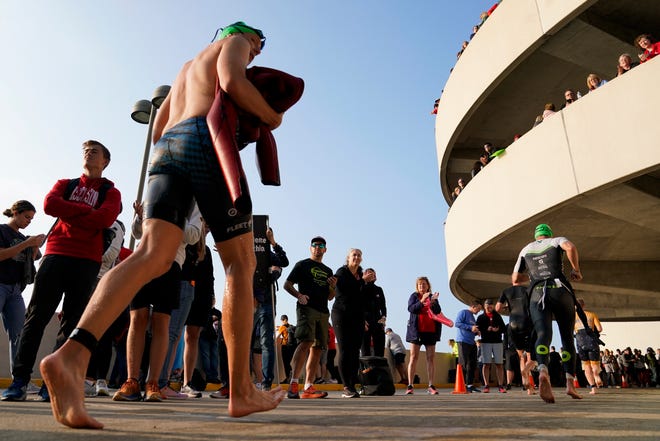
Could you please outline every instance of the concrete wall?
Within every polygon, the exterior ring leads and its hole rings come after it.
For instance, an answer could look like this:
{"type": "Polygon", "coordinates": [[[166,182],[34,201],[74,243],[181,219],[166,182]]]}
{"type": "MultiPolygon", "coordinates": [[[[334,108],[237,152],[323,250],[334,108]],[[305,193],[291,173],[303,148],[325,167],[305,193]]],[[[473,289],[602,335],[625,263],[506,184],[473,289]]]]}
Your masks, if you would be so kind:
{"type": "MultiPolygon", "coordinates": [[[[436,143],[438,150],[439,170],[445,170],[450,152],[446,147],[452,145],[455,136],[474,108],[478,107],[482,99],[509,71],[513,70],[524,56],[542,43],[547,35],[553,33],[558,26],[576,16],[597,0],[510,0],[500,4],[494,14],[498,16],[497,20],[482,27],[470,42],[463,55],[457,62],[450,77],[445,85],[436,120],[436,143]]],[[[446,191],[443,178],[441,186],[446,191]]]]}
{"type": "Polygon", "coordinates": [[[660,163],[660,150],[658,146],[660,128],[653,108],[660,99],[660,87],[653,87],[660,75],[660,59],[654,59],[585,96],[572,105],[550,117],[507,148],[506,152],[497,158],[476,176],[453,205],[447,217],[445,235],[450,279],[457,277],[455,272],[473,255],[503,234],[530,218],[592,191],[605,188],[640,174],[660,163]],[[487,222],[475,213],[491,213],[487,222]]]}
{"type": "MultiPolygon", "coordinates": [[[[54,347],[57,333],[59,329],[59,321],[55,314],[46,328],[38,353],[34,367],[33,378],[41,378],[41,375],[39,371],[39,362],[47,355],[51,353],[54,347]]],[[[11,378],[11,375],[9,367],[9,354],[7,334],[5,332],[0,338],[0,378],[11,378]]]]}

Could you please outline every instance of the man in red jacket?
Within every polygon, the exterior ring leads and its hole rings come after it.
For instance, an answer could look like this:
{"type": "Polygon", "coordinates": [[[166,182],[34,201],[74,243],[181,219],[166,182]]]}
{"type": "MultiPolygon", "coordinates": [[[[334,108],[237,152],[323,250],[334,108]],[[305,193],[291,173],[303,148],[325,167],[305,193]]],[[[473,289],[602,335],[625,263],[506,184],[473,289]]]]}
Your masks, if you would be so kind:
{"type": "MultiPolygon", "coordinates": [[[[2,401],[22,401],[26,399],[26,387],[30,380],[33,367],[45,328],[51,319],[64,293],[64,300],[55,349],[59,348],[75,328],[92,293],[100,267],[103,253],[103,229],[108,228],[114,223],[120,211],[121,195],[112,182],[101,176],[110,161],[110,151],[98,141],[89,140],[83,143],[83,172],[75,187],[71,188],[69,179],[59,179],[44,200],[44,213],[58,218],[47,238],[47,245],[44,257],[35,278],[35,282],[12,372],[13,381],[2,397],[2,401]]],[[[49,401],[48,391],[44,384],[39,393],[42,401],[49,401]]],[[[83,382],[76,385],[82,390],[83,382]]]]}
{"type": "Polygon", "coordinates": [[[146,218],[143,225],[143,237],[137,250],[120,265],[112,269],[101,281],[76,329],[60,350],[41,361],[41,371],[53,397],[51,406],[56,421],[71,427],[103,428],[102,424],[90,416],[85,408],[81,385],[90,353],[103,333],[143,285],[168,270],[182,239],[184,215],[194,197],[211,231],[225,268],[226,286],[223,301],[223,326],[228,353],[230,384],[229,416],[238,417],[275,408],[285,396],[280,389],[269,392],[257,390],[251,380],[249,370],[249,347],[253,317],[252,284],[256,264],[251,212],[238,210],[231,199],[223,173],[216,159],[206,118],[214,100],[216,83],[228,95],[236,106],[257,118],[271,130],[277,128],[282,120],[282,114],[275,111],[246,77],[246,68],[261,51],[265,40],[261,31],[238,22],[224,28],[218,38],[183,66],[157,116],[153,132],[154,148],[151,161],[148,197],[145,203],[146,218]]]}

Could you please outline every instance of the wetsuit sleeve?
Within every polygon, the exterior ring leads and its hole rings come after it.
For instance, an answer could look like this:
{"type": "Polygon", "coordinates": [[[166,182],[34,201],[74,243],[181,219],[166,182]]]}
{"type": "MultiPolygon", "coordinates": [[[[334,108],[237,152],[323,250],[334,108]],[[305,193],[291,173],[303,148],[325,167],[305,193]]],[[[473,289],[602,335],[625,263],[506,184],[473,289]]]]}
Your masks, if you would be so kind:
{"type": "Polygon", "coordinates": [[[524,249],[519,255],[513,270],[514,273],[524,273],[527,269],[524,256],[524,249]]]}
{"type": "Polygon", "coordinates": [[[568,242],[568,239],[565,237],[554,237],[552,241],[552,245],[556,247],[560,247],[563,243],[568,242]]]}

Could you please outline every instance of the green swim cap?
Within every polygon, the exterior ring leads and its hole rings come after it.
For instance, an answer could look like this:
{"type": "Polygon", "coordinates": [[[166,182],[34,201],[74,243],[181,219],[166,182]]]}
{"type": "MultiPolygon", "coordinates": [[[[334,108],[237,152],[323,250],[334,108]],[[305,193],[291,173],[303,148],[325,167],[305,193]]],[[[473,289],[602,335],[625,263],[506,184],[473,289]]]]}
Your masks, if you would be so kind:
{"type": "Polygon", "coordinates": [[[212,41],[213,42],[223,39],[233,34],[240,33],[251,33],[257,35],[261,40],[261,48],[263,49],[266,40],[261,30],[246,25],[243,21],[239,21],[234,23],[223,28],[218,29],[212,41]]]}
{"type": "Polygon", "coordinates": [[[545,224],[540,224],[536,227],[535,231],[534,236],[535,239],[540,236],[544,236],[551,237],[553,236],[553,233],[549,225],[545,224]]]}

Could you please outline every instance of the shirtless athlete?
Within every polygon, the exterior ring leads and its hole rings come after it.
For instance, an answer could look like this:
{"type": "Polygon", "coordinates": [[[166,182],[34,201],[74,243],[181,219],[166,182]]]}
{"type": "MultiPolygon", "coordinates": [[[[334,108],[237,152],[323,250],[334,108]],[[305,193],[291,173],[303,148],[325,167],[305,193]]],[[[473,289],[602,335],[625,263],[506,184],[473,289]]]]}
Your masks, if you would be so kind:
{"type": "Polygon", "coordinates": [[[231,389],[228,410],[230,416],[238,417],[275,408],[284,399],[284,392],[279,389],[269,392],[258,391],[252,383],[247,369],[252,325],[252,282],[255,266],[254,244],[251,213],[241,213],[234,208],[212,146],[205,118],[214,100],[216,80],[239,108],[256,116],[273,130],[281,124],[282,115],[273,110],[246,76],[246,68],[261,51],[265,40],[261,32],[239,21],[223,29],[218,38],[183,66],[157,116],[153,133],[154,149],[151,161],[148,195],[145,205],[146,218],[143,224],[143,237],[136,252],[102,278],[74,332],[60,349],[42,361],[40,367],[44,379],[50,390],[53,415],[58,422],[70,427],[103,428],[102,424],[89,415],[85,407],[82,386],[91,350],[105,331],[143,285],[169,269],[181,240],[185,212],[194,196],[211,231],[224,266],[226,279],[223,307],[223,326],[227,345],[231,389]]]}

